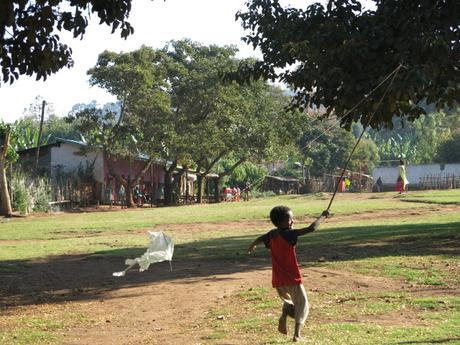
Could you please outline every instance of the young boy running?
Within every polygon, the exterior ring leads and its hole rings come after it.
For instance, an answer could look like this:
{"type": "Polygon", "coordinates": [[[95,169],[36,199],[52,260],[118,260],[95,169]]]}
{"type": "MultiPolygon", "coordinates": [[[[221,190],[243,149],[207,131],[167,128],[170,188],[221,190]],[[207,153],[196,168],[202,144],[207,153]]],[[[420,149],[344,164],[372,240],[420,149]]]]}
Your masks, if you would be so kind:
{"type": "Polygon", "coordinates": [[[272,209],[270,213],[270,218],[276,228],[261,236],[254,240],[247,250],[250,255],[259,243],[264,243],[266,248],[270,249],[272,262],[272,285],[277,291],[280,298],[284,301],[281,315],[279,319],[278,331],[287,335],[287,328],[286,324],[287,316],[292,316],[295,320],[295,328],[293,341],[300,341],[300,327],[304,324],[309,312],[309,305],[305,289],[303,285],[299,267],[296,256],[295,248],[298,236],[302,236],[315,230],[325,217],[329,215],[329,211],[324,211],[318,219],[309,226],[296,230],[292,229],[293,221],[293,213],[287,206],[277,206],[272,209]]]}

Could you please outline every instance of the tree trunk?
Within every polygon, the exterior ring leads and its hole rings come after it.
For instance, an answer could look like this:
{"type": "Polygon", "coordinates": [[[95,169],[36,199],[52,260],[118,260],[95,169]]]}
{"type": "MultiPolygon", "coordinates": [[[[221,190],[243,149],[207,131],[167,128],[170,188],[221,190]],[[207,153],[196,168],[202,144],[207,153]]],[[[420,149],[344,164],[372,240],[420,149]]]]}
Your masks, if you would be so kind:
{"type": "Polygon", "coordinates": [[[6,174],[6,170],[7,164],[3,158],[0,158],[0,215],[8,217],[12,215],[12,209],[10,197],[8,189],[8,184],[6,174]]]}
{"type": "Polygon", "coordinates": [[[129,169],[130,175],[125,179],[120,174],[116,173],[114,168],[112,164],[112,155],[105,151],[104,152],[104,156],[107,160],[107,162],[110,174],[115,177],[115,179],[119,180],[121,184],[125,187],[125,195],[126,207],[131,208],[135,207],[136,205],[134,201],[133,194],[133,182],[138,182],[140,177],[144,175],[150,168],[153,160],[149,160],[141,171],[133,178],[131,178],[132,172],[131,163],[130,159],[129,169]]]}
{"type": "Polygon", "coordinates": [[[132,208],[136,207],[133,196],[133,187],[132,180],[129,176],[127,179],[126,190],[126,204],[128,208],[132,208]]]}
{"type": "Polygon", "coordinates": [[[172,184],[173,184],[173,198],[172,202],[175,204],[179,204],[181,195],[181,191],[182,177],[184,173],[184,169],[183,169],[180,171],[174,176],[172,184]]]}
{"type": "Polygon", "coordinates": [[[220,186],[220,176],[218,176],[215,180],[215,187],[214,194],[215,202],[218,203],[221,201],[220,186]]]}
{"type": "Polygon", "coordinates": [[[172,173],[168,170],[170,169],[165,169],[165,173],[164,190],[164,204],[168,206],[171,205],[172,199],[172,183],[171,178],[172,180],[172,173]]]}
{"type": "Polygon", "coordinates": [[[203,181],[205,178],[203,175],[199,174],[197,174],[197,203],[202,203],[203,193],[203,181]]]}
{"type": "Polygon", "coordinates": [[[221,201],[220,196],[220,181],[222,177],[230,175],[237,167],[246,161],[246,158],[242,158],[234,164],[231,168],[220,174],[216,180],[215,193],[216,202],[220,202],[221,201]]]}
{"type": "Polygon", "coordinates": [[[165,173],[164,182],[164,203],[167,207],[168,206],[172,204],[172,193],[173,189],[172,180],[172,174],[177,165],[177,161],[174,161],[172,165],[168,168],[164,168],[165,173]]]}
{"type": "Polygon", "coordinates": [[[185,204],[188,204],[189,202],[190,193],[189,189],[188,176],[188,167],[186,166],[184,166],[185,174],[185,204]]]}

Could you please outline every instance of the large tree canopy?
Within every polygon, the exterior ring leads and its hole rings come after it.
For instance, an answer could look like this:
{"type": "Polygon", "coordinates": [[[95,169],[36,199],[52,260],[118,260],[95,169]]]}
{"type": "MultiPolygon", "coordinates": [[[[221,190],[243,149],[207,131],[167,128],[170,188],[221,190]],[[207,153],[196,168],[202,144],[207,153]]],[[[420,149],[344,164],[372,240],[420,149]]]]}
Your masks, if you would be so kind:
{"type": "Polygon", "coordinates": [[[234,47],[207,46],[187,40],[169,42],[162,50],[144,47],[129,53],[102,52],[96,66],[88,71],[91,84],[101,86],[117,97],[122,104],[122,118],[118,121],[100,118],[100,114],[82,113],[75,116],[80,119],[80,127],[85,136],[97,147],[103,147],[104,151],[115,156],[133,159],[141,153],[169,162],[165,168],[165,204],[170,202],[171,176],[178,166],[198,169],[204,176],[211,171],[219,160],[230,157],[235,159],[235,167],[248,159],[263,159],[271,156],[292,144],[303,123],[301,111],[284,114],[284,106],[288,103],[281,91],[261,80],[247,85],[224,82],[223,74],[236,71],[239,61],[234,47]]]}
{"type": "Polygon", "coordinates": [[[100,23],[112,26],[112,33],[118,29],[121,31],[121,36],[125,38],[133,32],[131,25],[126,21],[131,9],[131,0],[38,0],[34,1],[20,0],[1,0],[0,5],[0,49],[1,83],[14,82],[21,75],[36,75],[37,80],[46,77],[64,67],[71,67],[73,64],[71,48],[61,42],[57,32],[65,30],[71,32],[74,37],[83,37],[89,22],[91,12],[98,16],[100,23]]]}
{"type": "Polygon", "coordinates": [[[247,12],[239,12],[236,17],[241,19],[243,27],[251,32],[243,39],[248,43],[260,49],[264,59],[253,68],[241,68],[243,78],[250,76],[278,79],[293,86],[296,92],[292,106],[303,108],[310,106],[324,106],[329,114],[334,113],[338,116],[348,115],[341,119],[342,125],[349,127],[353,121],[361,120],[364,124],[373,116],[370,122],[372,127],[391,126],[393,116],[408,115],[410,121],[425,113],[421,103],[435,104],[439,108],[452,105],[460,101],[460,2],[456,0],[374,0],[375,9],[364,11],[359,0],[331,0],[324,6],[316,2],[305,9],[283,8],[277,0],[247,0],[247,12]],[[370,92],[399,66],[404,66],[396,73],[390,79],[374,92],[370,92]],[[382,104],[377,106],[384,95],[382,104]]]}

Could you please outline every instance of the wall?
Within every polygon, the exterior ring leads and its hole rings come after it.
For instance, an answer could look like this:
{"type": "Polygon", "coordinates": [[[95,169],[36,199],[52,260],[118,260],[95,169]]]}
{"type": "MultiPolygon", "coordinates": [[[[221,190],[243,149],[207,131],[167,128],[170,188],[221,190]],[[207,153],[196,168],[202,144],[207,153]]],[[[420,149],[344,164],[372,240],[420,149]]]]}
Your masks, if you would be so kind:
{"type": "MultiPolygon", "coordinates": [[[[444,176],[448,175],[452,175],[460,176],[460,162],[455,164],[435,164],[413,165],[406,165],[406,172],[407,178],[412,186],[415,187],[419,184],[420,178],[429,175],[444,176]]],[[[398,165],[394,167],[379,167],[374,169],[372,175],[375,183],[380,176],[385,186],[394,186],[399,175],[399,170],[398,165]]]]}
{"type": "Polygon", "coordinates": [[[87,161],[89,165],[95,160],[94,169],[94,177],[97,182],[103,183],[104,181],[103,161],[101,153],[91,152],[86,155],[81,155],[80,150],[80,146],[66,143],[62,143],[58,146],[51,147],[51,163],[52,177],[54,178],[57,170],[60,165],[65,172],[69,172],[78,169],[79,165],[86,169],[87,161]]]}

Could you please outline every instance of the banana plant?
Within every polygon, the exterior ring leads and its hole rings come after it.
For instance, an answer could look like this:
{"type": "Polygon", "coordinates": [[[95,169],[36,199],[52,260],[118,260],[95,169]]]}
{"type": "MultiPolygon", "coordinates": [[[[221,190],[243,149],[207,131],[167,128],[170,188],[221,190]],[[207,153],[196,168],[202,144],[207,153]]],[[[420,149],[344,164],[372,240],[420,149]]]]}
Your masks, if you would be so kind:
{"type": "MultiPolygon", "coordinates": [[[[17,137],[16,144],[15,148],[17,151],[31,148],[39,146],[38,145],[39,132],[38,128],[27,127],[17,133],[17,137]]],[[[45,145],[49,143],[52,134],[49,134],[43,137],[42,137],[40,145],[45,145]]]]}

